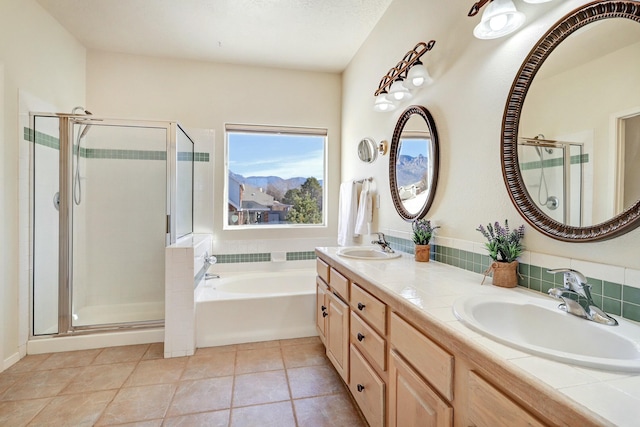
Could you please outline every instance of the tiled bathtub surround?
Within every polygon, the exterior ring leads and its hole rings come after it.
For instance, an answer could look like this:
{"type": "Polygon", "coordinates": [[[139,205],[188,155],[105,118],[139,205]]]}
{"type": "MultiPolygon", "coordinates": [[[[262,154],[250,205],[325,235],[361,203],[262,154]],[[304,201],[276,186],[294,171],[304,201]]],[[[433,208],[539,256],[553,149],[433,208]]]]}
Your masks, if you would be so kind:
{"type": "MultiPolygon", "coordinates": [[[[563,275],[547,273],[548,269],[569,267],[582,272],[592,286],[591,292],[595,302],[608,313],[620,316],[635,321],[640,321],[640,271],[622,267],[606,265],[530,252],[525,252],[519,259],[519,286],[543,293],[547,293],[552,287],[561,287],[563,283],[563,275]]],[[[485,253],[484,244],[445,238],[436,239],[436,244],[432,244],[431,259],[460,268],[482,274],[486,271],[492,261],[485,253]]],[[[387,239],[395,250],[414,254],[414,245],[411,240],[387,235],[387,239]]]]}

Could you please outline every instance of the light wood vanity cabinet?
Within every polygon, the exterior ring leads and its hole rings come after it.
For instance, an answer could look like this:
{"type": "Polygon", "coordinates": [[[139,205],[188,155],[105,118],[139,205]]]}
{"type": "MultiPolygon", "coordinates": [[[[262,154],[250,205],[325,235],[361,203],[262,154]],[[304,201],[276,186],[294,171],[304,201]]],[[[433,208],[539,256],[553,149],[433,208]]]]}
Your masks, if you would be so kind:
{"type": "Polygon", "coordinates": [[[319,335],[326,349],[327,356],[345,382],[349,381],[349,306],[344,300],[348,301],[349,280],[318,258],[317,263],[316,294],[316,327],[319,335]]]}
{"type": "MultiPolygon", "coordinates": [[[[528,384],[520,382],[520,393],[514,393],[513,377],[489,374],[493,368],[487,371],[474,354],[441,330],[436,333],[430,329],[429,323],[414,315],[406,317],[400,302],[382,292],[374,285],[365,282],[366,287],[346,278],[355,276],[347,270],[341,272],[319,260],[318,268],[328,277],[328,283],[318,278],[318,331],[326,346],[328,356],[346,383],[370,426],[409,427],[430,427],[473,426],[477,427],[520,426],[540,427],[556,423],[543,423],[527,409],[528,384]],[[509,396],[523,396],[522,405],[509,396]],[[323,315],[323,305],[327,314],[323,315]]],[[[571,421],[556,424],[571,425],[571,421]]],[[[545,396],[536,391],[538,398],[545,396]]]]}

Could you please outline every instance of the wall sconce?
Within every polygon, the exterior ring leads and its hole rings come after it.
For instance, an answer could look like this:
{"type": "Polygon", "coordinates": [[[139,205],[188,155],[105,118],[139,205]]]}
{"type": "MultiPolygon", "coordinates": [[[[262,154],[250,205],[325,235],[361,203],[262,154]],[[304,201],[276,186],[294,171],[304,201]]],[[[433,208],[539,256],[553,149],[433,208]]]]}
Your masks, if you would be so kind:
{"type": "Polygon", "coordinates": [[[418,43],[413,49],[406,53],[402,60],[382,78],[377,89],[374,94],[375,98],[374,110],[378,112],[385,112],[395,110],[400,102],[412,98],[411,89],[416,89],[433,81],[426,68],[419,58],[435,46],[435,40],[432,40],[427,43],[423,42],[418,43]]]}
{"type": "MultiPolygon", "coordinates": [[[[509,34],[517,30],[525,22],[525,15],[517,10],[512,0],[480,0],[473,5],[468,14],[469,17],[475,16],[484,5],[490,3],[485,10],[482,15],[480,23],[475,27],[473,32],[475,37],[481,39],[492,39],[501,37],[509,34]]],[[[528,3],[545,3],[553,0],[523,0],[528,3]]]]}

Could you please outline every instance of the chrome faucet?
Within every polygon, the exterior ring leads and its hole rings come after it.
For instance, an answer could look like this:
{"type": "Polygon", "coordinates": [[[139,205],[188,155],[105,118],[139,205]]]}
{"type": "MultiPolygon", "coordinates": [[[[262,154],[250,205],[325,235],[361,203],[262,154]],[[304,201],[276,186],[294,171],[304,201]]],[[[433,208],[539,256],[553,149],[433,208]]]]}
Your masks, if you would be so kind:
{"type": "Polygon", "coordinates": [[[559,306],[560,309],[576,316],[599,323],[607,325],[614,326],[618,324],[616,320],[607,314],[596,305],[592,298],[590,290],[592,286],[587,283],[586,277],[581,273],[576,270],[565,268],[546,270],[551,274],[564,273],[564,288],[553,288],[548,291],[548,294],[563,301],[559,306]]]}
{"type": "Polygon", "coordinates": [[[374,240],[370,243],[375,244],[376,244],[380,246],[383,252],[390,253],[395,253],[395,251],[391,248],[390,244],[386,240],[384,233],[378,232],[377,231],[378,240],[374,240]]]}
{"type": "MultiPolygon", "coordinates": [[[[217,258],[212,255],[210,256],[207,251],[203,256],[204,261],[204,265],[205,271],[211,266],[217,263],[217,258]]],[[[205,280],[215,279],[216,278],[220,278],[220,274],[210,273],[205,273],[205,280]]]]}

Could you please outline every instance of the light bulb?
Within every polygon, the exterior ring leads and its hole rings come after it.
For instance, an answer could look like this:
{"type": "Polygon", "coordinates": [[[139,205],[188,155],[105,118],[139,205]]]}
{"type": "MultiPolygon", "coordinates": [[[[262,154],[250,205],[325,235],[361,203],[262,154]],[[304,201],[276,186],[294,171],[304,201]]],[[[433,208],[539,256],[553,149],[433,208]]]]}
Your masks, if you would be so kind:
{"type": "Polygon", "coordinates": [[[392,84],[389,91],[389,95],[393,101],[400,101],[406,99],[410,99],[412,95],[409,91],[404,85],[402,79],[398,79],[392,84]]]}
{"type": "Polygon", "coordinates": [[[489,21],[489,26],[493,31],[497,31],[501,30],[505,27],[508,22],[508,17],[505,15],[497,15],[499,16],[492,17],[489,21]]]}
{"type": "Polygon", "coordinates": [[[481,21],[474,29],[474,34],[477,38],[484,39],[491,39],[504,36],[518,29],[525,22],[525,15],[517,10],[515,6],[511,0],[493,0],[486,8],[482,16],[481,21]]]}
{"type": "Polygon", "coordinates": [[[414,64],[409,70],[406,81],[408,82],[408,84],[415,88],[419,87],[425,84],[430,84],[433,80],[429,74],[426,68],[419,59],[414,64]]]}
{"type": "Polygon", "coordinates": [[[386,92],[384,92],[375,97],[374,110],[378,112],[383,112],[392,111],[396,109],[396,104],[391,100],[387,96],[386,92]]]}

